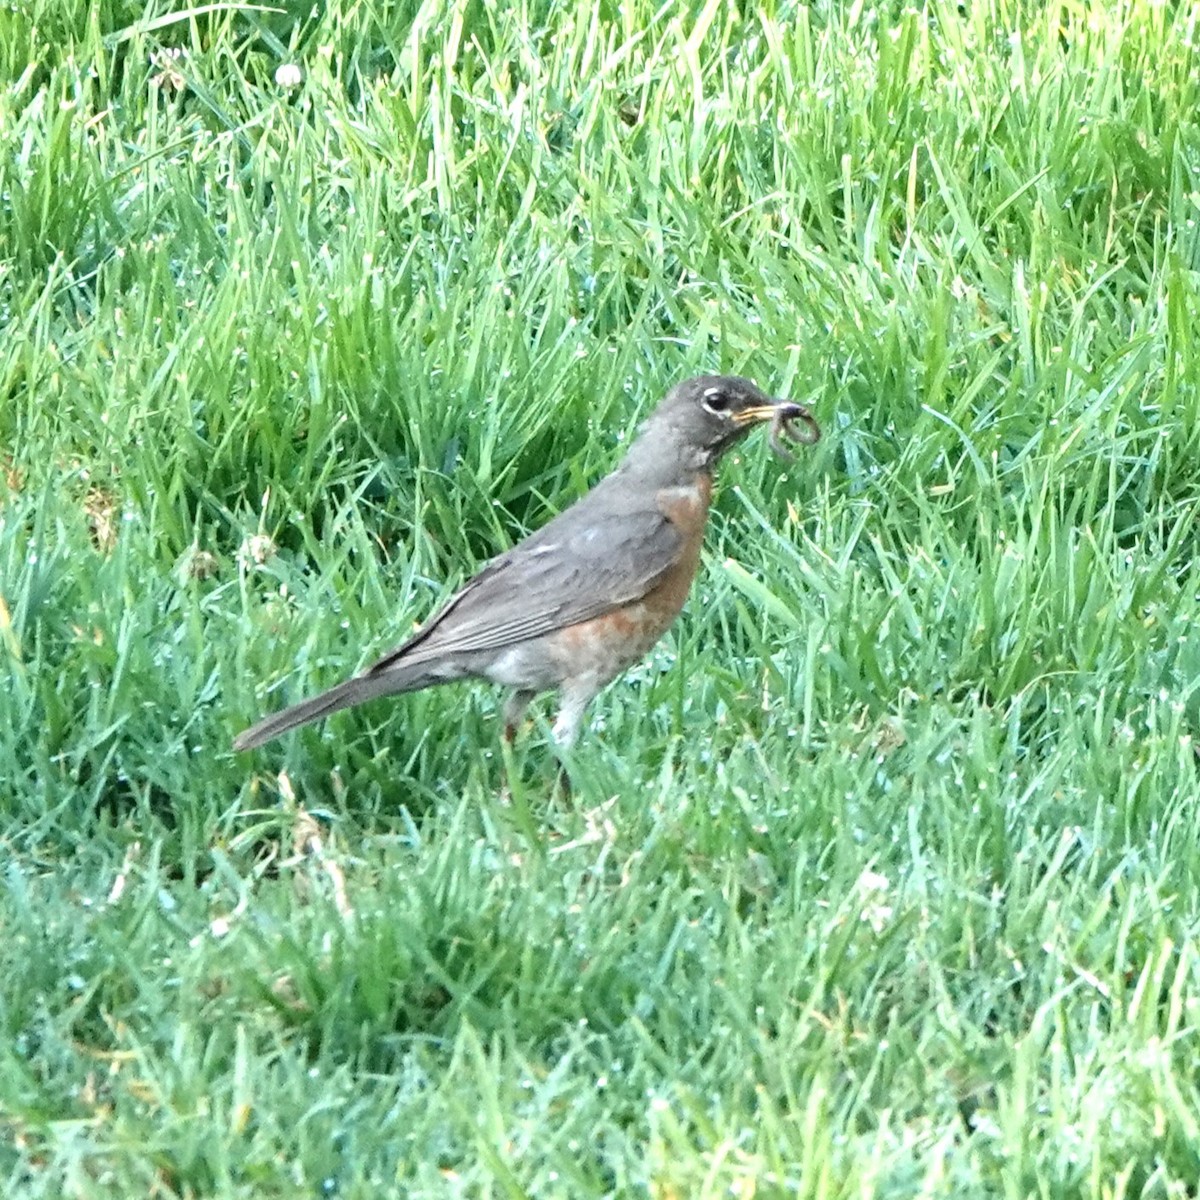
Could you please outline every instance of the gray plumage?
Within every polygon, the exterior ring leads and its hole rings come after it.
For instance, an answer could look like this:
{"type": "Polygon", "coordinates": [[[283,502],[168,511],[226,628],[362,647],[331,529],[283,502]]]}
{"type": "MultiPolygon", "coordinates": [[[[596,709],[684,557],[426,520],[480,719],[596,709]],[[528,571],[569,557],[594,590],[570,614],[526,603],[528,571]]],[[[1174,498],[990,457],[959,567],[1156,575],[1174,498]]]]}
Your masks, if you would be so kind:
{"type": "MultiPolygon", "coordinates": [[[[618,468],[570,507],[508,551],[492,560],[413,636],[356,677],[268,717],[240,734],[233,745],[236,750],[252,749],[297,726],[378,697],[470,677],[486,678],[515,690],[505,714],[511,729],[535,693],[561,687],[564,700],[555,731],[561,742],[573,741],[588,700],[645,649],[644,638],[634,637],[629,655],[619,649],[603,659],[585,654],[575,665],[560,635],[633,605],[648,623],[649,600],[683,565],[693,574],[709,496],[697,490],[723,454],[754,425],[768,419],[801,417],[817,428],[802,406],[769,399],[750,382],[736,377],[702,376],[677,385],[646,422],[618,468]],[[670,506],[675,500],[698,506],[700,530],[683,531],[670,506]]],[[[671,621],[683,597],[673,594],[661,628],[646,625],[651,643],[671,621]]]]}

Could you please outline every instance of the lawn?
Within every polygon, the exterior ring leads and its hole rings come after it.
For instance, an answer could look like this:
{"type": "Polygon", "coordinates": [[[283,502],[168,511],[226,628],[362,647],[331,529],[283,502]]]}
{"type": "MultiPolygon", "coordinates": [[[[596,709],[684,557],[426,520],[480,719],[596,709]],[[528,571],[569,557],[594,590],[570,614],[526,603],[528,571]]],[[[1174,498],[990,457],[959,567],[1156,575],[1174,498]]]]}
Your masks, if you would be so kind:
{"type": "Polygon", "coordinates": [[[1200,9],[1163,0],[791,5],[345,0],[185,5],[165,0],[27,0],[0,10],[0,1193],[22,1200],[158,1197],[1104,1197],[1195,1197],[1200,1158],[1200,9]],[[544,700],[511,751],[498,740],[500,694],[464,684],[369,704],[240,756],[231,739],[262,714],[345,676],[398,642],[482,562],[552,516],[610,469],[660,395],[688,374],[736,371],[813,408],[826,436],[786,464],[756,434],[723,464],[700,578],[682,619],[651,656],[596,700],[561,793],[544,700]]]}

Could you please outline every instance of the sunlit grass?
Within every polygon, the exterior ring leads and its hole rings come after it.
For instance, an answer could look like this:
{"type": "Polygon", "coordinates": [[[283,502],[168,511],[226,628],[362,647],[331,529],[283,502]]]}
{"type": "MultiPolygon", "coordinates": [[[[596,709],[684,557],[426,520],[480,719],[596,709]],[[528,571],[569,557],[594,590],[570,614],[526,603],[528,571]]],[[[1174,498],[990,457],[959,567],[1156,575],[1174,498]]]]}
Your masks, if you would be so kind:
{"type": "Polygon", "coordinates": [[[376,4],[179,6],[39,0],[0,11],[0,828],[5,855],[0,913],[0,1178],[12,1196],[1188,1196],[1200,1169],[1200,974],[1192,947],[1200,915],[1200,356],[1200,86],[1193,10],[1153,3],[806,7],[376,4]],[[600,698],[572,765],[573,797],[557,794],[545,702],[508,757],[496,739],[499,696],[470,685],[382,701],[235,758],[231,736],[265,711],[345,675],[400,639],[482,561],[561,508],[613,465],[638,422],[673,381],[700,370],[739,371],[815,408],[826,438],[787,466],[750,441],[724,467],[700,582],[684,618],[656,652],[600,698]]]}

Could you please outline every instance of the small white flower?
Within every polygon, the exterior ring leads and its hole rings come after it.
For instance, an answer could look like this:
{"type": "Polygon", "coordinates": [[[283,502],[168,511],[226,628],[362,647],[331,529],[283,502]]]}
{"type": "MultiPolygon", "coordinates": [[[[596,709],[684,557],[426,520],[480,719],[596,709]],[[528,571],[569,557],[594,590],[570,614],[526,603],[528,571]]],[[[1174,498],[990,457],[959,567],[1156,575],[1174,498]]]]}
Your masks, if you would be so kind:
{"type": "Polygon", "coordinates": [[[886,876],[866,868],[860,875],[857,881],[857,886],[865,892],[887,892],[891,886],[889,880],[886,876]]]}
{"type": "Polygon", "coordinates": [[[289,89],[299,86],[303,78],[301,69],[298,65],[291,63],[284,63],[277,68],[274,75],[275,82],[279,87],[289,89]]]}
{"type": "Polygon", "coordinates": [[[277,548],[273,540],[269,535],[259,533],[250,536],[244,540],[238,551],[238,557],[242,564],[247,566],[251,564],[262,565],[273,556],[277,548]]]}
{"type": "Polygon", "coordinates": [[[866,868],[857,881],[857,886],[865,902],[860,915],[860,919],[869,924],[876,934],[880,934],[893,917],[894,908],[883,900],[891,886],[888,877],[866,868]]]}

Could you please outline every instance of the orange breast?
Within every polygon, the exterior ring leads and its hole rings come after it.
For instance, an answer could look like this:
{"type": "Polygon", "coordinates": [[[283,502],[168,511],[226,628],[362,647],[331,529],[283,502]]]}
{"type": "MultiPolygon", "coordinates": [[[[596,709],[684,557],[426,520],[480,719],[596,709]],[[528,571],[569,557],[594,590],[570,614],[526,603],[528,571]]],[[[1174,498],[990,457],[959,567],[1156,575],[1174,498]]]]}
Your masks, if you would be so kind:
{"type": "Polygon", "coordinates": [[[567,667],[567,675],[589,675],[606,682],[644,656],[675,620],[684,604],[697,571],[712,489],[711,477],[700,472],[692,486],[664,489],[656,497],[660,510],[682,535],[682,545],[675,563],[643,598],[618,610],[569,627],[552,636],[567,667]]]}

